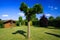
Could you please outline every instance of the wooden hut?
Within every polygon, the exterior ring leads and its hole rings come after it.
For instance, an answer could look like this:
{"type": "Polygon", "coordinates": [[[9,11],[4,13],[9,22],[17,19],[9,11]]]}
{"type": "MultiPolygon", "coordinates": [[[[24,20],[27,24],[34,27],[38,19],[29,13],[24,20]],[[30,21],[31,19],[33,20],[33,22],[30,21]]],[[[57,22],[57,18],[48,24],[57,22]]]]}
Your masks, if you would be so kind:
{"type": "Polygon", "coordinates": [[[4,28],[9,28],[17,26],[16,25],[15,21],[11,20],[7,20],[9,21],[5,21],[4,24],[4,28]]]}

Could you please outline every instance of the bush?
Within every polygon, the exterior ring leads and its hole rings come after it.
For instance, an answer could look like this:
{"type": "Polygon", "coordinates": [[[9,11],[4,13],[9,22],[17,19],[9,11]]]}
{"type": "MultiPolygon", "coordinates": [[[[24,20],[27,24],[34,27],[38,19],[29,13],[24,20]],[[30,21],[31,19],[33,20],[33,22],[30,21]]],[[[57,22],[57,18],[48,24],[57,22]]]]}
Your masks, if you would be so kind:
{"type": "Polygon", "coordinates": [[[32,25],[35,26],[39,26],[39,21],[32,21],[32,25]]]}
{"type": "Polygon", "coordinates": [[[54,26],[56,28],[60,28],[60,20],[49,20],[48,23],[49,26],[54,26]]]}
{"type": "Polygon", "coordinates": [[[25,25],[25,21],[23,21],[22,20],[21,25],[25,25]]]}
{"type": "Polygon", "coordinates": [[[26,21],[25,23],[26,27],[28,24],[26,21]]]}
{"type": "Polygon", "coordinates": [[[16,21],[16,26],[19,26],[19,21],[16,21]]]}

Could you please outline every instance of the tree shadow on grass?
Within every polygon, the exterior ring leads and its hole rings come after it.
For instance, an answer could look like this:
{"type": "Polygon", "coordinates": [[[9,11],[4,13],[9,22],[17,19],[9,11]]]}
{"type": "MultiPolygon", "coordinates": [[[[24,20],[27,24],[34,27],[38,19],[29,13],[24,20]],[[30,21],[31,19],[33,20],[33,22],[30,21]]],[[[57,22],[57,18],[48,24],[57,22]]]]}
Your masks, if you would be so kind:
{"type": "Polygon", "coordinates": [[[45,32],[47,34],[55,36],[60,38],[60,35],[51,33],[45,32]]]}
{"type": "Polygon", "coordinates": [[[52,28],[47,28],[50,29],[60,29],[60,28],[54,28],[56,27],[52,28]]]}
{"type": "Polygon", "coordinates": [[[18,31],[11,33],[14,34],[18,34],[18,33],[24,36],[25,37],[27,36],[23,33],[27,33],[25,31],[21,30],[16,30],[18,31]]]}

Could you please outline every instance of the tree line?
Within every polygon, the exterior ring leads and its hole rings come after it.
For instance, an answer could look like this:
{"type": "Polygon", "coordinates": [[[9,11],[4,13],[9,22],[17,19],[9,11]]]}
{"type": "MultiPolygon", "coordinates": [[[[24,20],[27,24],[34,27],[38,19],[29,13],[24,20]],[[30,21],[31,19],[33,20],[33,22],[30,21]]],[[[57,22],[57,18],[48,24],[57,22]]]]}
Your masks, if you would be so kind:
{"type": "MultiPolygon", "coordinates": [[[[45,15],[44,15],[38,20],[39,19],[35,17],[37,16],[31,17],[34,18],[30,21],[30,25],[33,26],[45,27],[52,26],[58,28],[60,27],[59,23],[60,25],[60,16],[58,16],[55,18],[52,16],[48,17],[50,18],[45,17],[45,15]]],[[[25,19],[26,20],[21,20],[21,25],[26,25],[27,27],[28,23],[27,25],[27,20],[25,19]]],[[[20,23],[20,22],[19,21],[19,23],[20,23]]]]}
{"type": "MultiPolygon", "coordinates": [[[[45,27],[52,26],[56,28],[60,28],[60,16],[58,16],[55,18],[52,16],[51,16],[48,18],[44,17],[46,16],[44,14],[38,21],[38,17],[37,19],[35,14],[32,18],[31,22],[30,20],[30,25],[32,26],[45,27]]],[[[17,19],[19,20],[15,20],[16,24],[16,26],[20,26],[25,25],[27,26],[28,24],[26,18],[24,21],[23,18],[21,16],[17,19]]],[[[4,23],[3,25],[4,21],[4,20],[0,19],[0,28],[4,28],[4,23]]],[[[7,20],[5,20],[5,21],[6,21],[7,20]]]]}

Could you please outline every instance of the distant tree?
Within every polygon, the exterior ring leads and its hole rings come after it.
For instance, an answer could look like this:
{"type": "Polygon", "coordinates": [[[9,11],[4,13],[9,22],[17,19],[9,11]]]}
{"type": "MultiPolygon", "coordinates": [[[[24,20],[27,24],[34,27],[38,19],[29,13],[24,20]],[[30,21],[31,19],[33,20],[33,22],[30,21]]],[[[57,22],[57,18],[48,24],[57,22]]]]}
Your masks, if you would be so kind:
{"type": "Polygon", "coordinates": [[[3,22],[0,18],[0,28],[3,28],[4,27],[3,22]]]}
{"type": "Polygon", "coordinates": [[[60,28],[60,16],[57,16],[55,20],[55,25],[53,25],[57,28],[60,28]]]}
{"type": "Polygon", "coordinates": [[[33,15],[32,17],[31,15],[32,21],[37,21],[39,19],[35,17],[37,16],[35,15],[33,15]]]}
{"type": "Polygon", "coordinates": [[[44,12],[43,11],[43,9],[41,5],[39,4],[35,4],[32,8],[28,8],[28,6],[24,3],[22,3],[20,7],[20,10],[24,12],[27,20],[28,22],[27,33],[28,40],[30,37],[30,26],[31,16],[35,15],[36,14],[44,12]]]}
{"type": "Polygon", "coordinates": [[[19,26],[19,21],[16,21],[16,26],[19,26]]]}
{"type": "Polygon", "coordinates": [[[60,17],[58,15],[54,20],[54,17],[50,17],[49,24],[48,22],[49,26],[54,26],[56,28],[60,28],[60,17]]]}
{"type": "Polygon", "coordinates": [[[60,16],[58,16],[57,15],[56,20],[60,20],[60,16]]]}
{"type": "Polygon", "coordinates": [[[36,25],[37,26],[38,21],[38,17],[37,19],[35,14],[31,16],[31,17],[30,25],[33,26],[31,25],[36,25]]]}
{"type": "Polygon", "coordinates": [[[0,20],[1,22],[1,18],[0,20]]]}
{"type": "Polygon", "coordinates": [[[46,15],[43,15],[40,20],[40,26],[43,27],[47,27],[48,25],[48,19],[44,16],[46,15]]]}
{"type": "Polygon", "coordinates": [[[22,21],[22,17],[20,15],[19,20],[19,25],[21,26],[22,21]]]}
{"type": "Polygon", "coordinates": [[[51,16],[50,15],[49,20],[54,20],[54,18],[55,17],[51,16]]]}
{"type": "Polygon", "coordinates": [[[54,24],[53,20],[54,22],[54,17],[52,16],[50,16],[48,21],[48,25],[51,26],[55,25],[54,24]]]}

